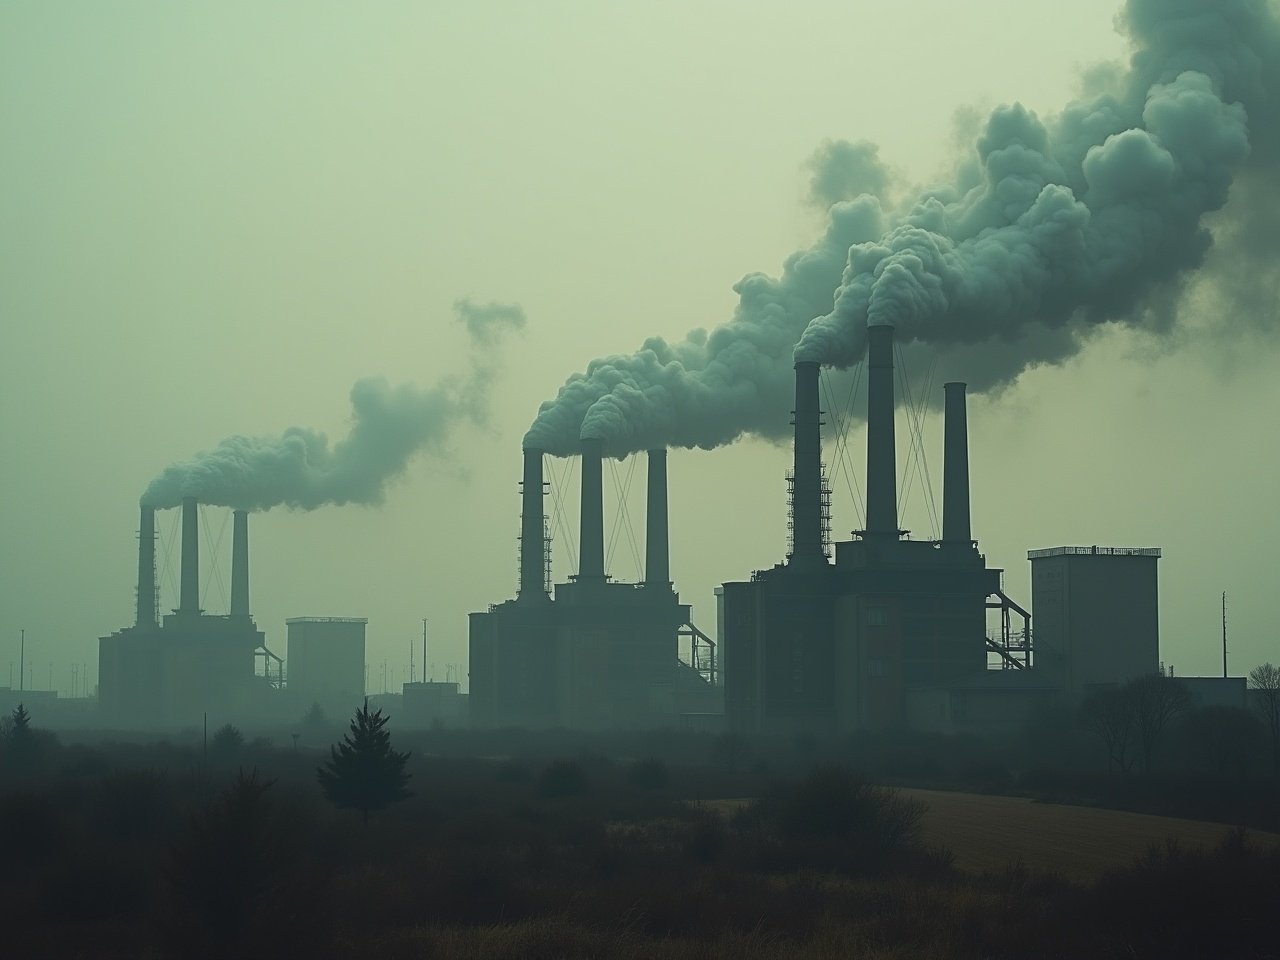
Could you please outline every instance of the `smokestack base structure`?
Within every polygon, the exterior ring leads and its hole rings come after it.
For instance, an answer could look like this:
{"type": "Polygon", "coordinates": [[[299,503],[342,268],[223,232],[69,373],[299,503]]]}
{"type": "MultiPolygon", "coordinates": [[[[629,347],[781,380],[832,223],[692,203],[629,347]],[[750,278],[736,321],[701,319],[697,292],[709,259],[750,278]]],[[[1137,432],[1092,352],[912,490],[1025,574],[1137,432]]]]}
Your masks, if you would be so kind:
{"type": "Polygon", "coordinates": [[[180,601],[177,614],[195,616],[200,614],[199,603],[199,554],[198,531],[198,504],[195,497],[184,497],[181,504],[182,516],[181,568],[180,577],[180,601]]]}
{"type": "Polygon", "coordinates": [[[547,565],[544,502],[543,451],[526,448],[523,452],[522,498],[518,597],[526,600],[547,599],[547,565]]]}
{"type": "Polygon", "coordinates": [[[942,539],[944,543],[959,546],[971,545],[970,495],[966,400],[966,384],[962,382],[944,383],[944,471],[942,539]]]}
{"type": "Polygon", "coordinates": [[[604,535],[602,477],[603,440],[599,438],[583,438],[581,443],[580,548],[578,580],[604,580],[604,535]]]}
{"type": "Polygon", "coordinates": [[[897,540],[901,534],[898,524],[896,493],[895,409],[893,348],[894,328],[888,325],[868,326],[868,386],[866,536],[875,538],[897,540]]]}
{"type": "Polygon", "coordinates": [[[671,589],[669,550],[669,522],[667,476],[667,449],[660,448],[647,451],[648,472],[647,483],[646,541],[645,582],[647,586],[662,589],[671,589]]]}
{"type": "Polygon", "coordinates": [[[139,542],[139,554],[135,625],[140,628],[154,628],[157,624],[157,601],[155,555],[155,508],[144,504],[140,509],[139,542]]]}
{"type": "Polygon", "coordinates": [[[812,361],[800,361],[795,364],[795,407],[793,413],[794,437],[791,489],[792,550],[787,562],[794,566],[814,566],[827,564],[824,540],[824,492],[821,457],[821,412],[819,402],[819,363],[812,361]]]}
{"type": "Polygon", "coordinates": [[[238,509],[233,511],[233,531],[230,610],[231,616],[250,617],[249,596],[248,512],[244,510],[238,509]]]}

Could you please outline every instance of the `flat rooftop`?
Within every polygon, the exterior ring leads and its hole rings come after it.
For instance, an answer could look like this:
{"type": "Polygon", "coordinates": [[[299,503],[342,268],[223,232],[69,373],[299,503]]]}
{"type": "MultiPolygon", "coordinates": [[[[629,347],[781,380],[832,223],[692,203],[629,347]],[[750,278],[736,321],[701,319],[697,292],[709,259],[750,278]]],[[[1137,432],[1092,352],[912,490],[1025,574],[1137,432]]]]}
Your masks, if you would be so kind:
{"type": "Polygon", "coordinates": [[[1048,557],[1068,555],[1113,556],[1136,556],[1160,558],[1162,549],[1154,547],[1107,547],[1095,546],[1062,546],[1028,551],[1027,558],[1033,560],[1048,557]]]}
{"type": "Polygon", "coordinates": [[[368,618],[326,617],[296,617],[286,619],[286,624],[301,623],[355,623],[368,624],[368,618]]]}

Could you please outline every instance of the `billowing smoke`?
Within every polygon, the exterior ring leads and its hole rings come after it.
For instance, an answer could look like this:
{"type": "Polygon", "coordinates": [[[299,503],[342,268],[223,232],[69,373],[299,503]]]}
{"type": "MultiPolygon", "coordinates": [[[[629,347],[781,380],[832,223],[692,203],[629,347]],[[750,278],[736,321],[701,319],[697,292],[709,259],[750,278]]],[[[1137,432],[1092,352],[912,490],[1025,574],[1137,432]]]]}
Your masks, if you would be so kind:
{"type": "Polygon", "coordinates": [[[866,196],[832,206],[824,236],[814,245],[787,258],[780,279],[752,273],[734,285],[740,301],[731,320],[709,333],[697,329],[676,344],[652,337],[636,353],[593,360],[585,373],[572,376],[561,388],[555,400],[544,403],[524,440],[524,446],[562,456],[576,452],[580,435],[603,438],[613,456],[663,445],[712,448],[748,433],[775,439],[787,434],[792,391],[792,349],[810,319],[830,310],[849,246],[883,235],[884,226],[878,201],[866,196]]]}
{"type": "Polygon", "coordinates": [[[472,343],[471,367],[466,377],[446,379],[432,387],[392,386],[383,378],[362,378],[351,388],[352,426],[346,437],[332,444],[321,431],[292,426],[276,437],[230,436],[211,450],[166,468],[146,489],[141,503],[161,508],[177,506],[185,496],[194,496],[203,503],[260,511],[279,505],[308,510],[331,504],[378,504],[383,500],[388,482],[403,473],[411,459],[420,452],[442,453],[454,427],[462,422],[483,423],[488,417],[488,391],[496,373],[495,349],[505,333],[523,328],[526,317],[519,306],[493,303],[481,305],[463,299],[455,304],[456,317],[468,328],[472,343]]]}
{"type": "MultiPolygon", "coordinates": [[[[741,300],[733,318],[707,335],[699,330],[677,345],[651,339],[637,353],[598,360],[566,383],[555,400],[544,403],[524,442],[554,453],[572,453],[579,436],[601,436],[615,454],[661,445],[713,447],[747,433],[769,437],[785,434],[794,358],[845,368],[861,359],[868,323],[893,323],[908,353],[928,351],[977,390],[999,389],[1032,365],[1062,361],[1074,354],[1097,325],[1114,321],[1165,334],[1176,324],[1185,278],[1204,262],[1213,242],[1207,219],[1225,205],[1234,182],[1258,184],[1255,195],[1271,195],[1280,157],[1280,30],[1275,5],[1264,0],[1129,0],[1119,22],[1135,49],[1127,70],[1094,71],[1087,96],[1044,119],[1017,105],[999,108],[986,119],[950,179],[894,207],[888,194],[893,184],[869,144],[827,143],[816,156],[809,194],[815,202],[832,202],[826,234],[814,247],[790,257],[779,280],[751,274],[735,287],[741,300]]],[[[1273,261],[1276,244],[1261,252],[1248,242],[1259,233],[1255,210],[1249,230],[1215,222],[1215,231],[1249,264],[1273,261]]]]}

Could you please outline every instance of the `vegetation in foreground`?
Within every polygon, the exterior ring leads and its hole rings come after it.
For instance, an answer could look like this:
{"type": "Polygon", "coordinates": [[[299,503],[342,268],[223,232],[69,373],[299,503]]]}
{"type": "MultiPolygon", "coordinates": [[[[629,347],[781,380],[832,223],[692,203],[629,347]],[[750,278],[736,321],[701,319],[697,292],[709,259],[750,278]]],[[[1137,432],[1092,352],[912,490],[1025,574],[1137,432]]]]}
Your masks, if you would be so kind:
{"type": "Polygon", "coordinates": [[[922,805],[898,791],[870,783],[812,750],[812,765],[794,759],[786,771],[742,770],[724,761],[723,743],[703,765],[572,756],[489,759],[413,755],[402,772],[413,777],[415,795],[363,815],[326,802],[315,773],[327,754],[226,738],[216,754],[172,745],[62,747],[26,722],[18,754],[10,732],[0,755],[0,916],[13,955],[49,957],[432,957],[437,958],[1264,957],[1277,955],[1271,914],[1280,897],[1280,854],[1233,831],[1211,850],[1162,844],[1093,882],[1074,882],[1014,864],[978,875],[957,870],[949,853],[921,840],[922,805]],[[756,797],[726,814],[709,803],[717,797],[756,797]]]}

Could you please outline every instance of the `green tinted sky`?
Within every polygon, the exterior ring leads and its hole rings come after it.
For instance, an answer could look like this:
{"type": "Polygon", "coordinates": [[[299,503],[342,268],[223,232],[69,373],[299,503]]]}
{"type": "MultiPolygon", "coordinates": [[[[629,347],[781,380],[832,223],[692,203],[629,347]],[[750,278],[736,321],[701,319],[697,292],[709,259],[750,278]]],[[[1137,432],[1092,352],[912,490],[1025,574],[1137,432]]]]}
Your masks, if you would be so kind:
{"type": "MultiPolygon", "coordinates": [[[[96,662],[96,637],[131,621],[137,496],[159,469],[235,433],[275,433],[294,423],[344,434],[351,383],[370,374],[427,385],[462,368],[467,343],[450,310],[457,297],[519,302],[529,317],[529,331],[508,349],[489,428],[456,437],[449,460],[418,459],[382,507],[270,512],[253,520],[253,609],[281,653],[287,615],[369,616],[371,663],[402,667],[423,615],[432,618],[436,663],[465,663],[465,614],[513,593],[520,438],[540,402],[591,358],[727,319],[735,301],[730,286],[747,271],[771,271],[821,230],[821,213],[805,206],[806,160],[824,138],[871,139],[907,181],[929,180],[955,151],[956,113],[1014,100],[1049,112],[1073,96],[1081,68],[1125,53],[1111,23],[1120,2],[730,3],[11,3],[0,6],[0,436],[0,684],[25,626],[42,686],[52,660],[55,684],[67,688],[71,662],[96,662]]],[[[1026,549],[1064,543],[1162,545],[1163,656],[1185,674],[1217,670],[1218,595],[1231,590],[1235,665],[1280,658],[1272,616],[1277,356],[1269,336],[1223,343],[1191,334],[1163,344],[1103,336],[1066,367],[1034,371],[1001,398],[971,404],[975,535],[1018,599],[1028,599],[1026,549]]],[[[705,629],[713,629],[712,585],[780,560],[785,544],[784,450],[753,442],[671,456],[673,577],[705,629]]],[[[611,570],[626,580],[637,575],[624,537],[611,570]]],[[[836,491],[836,530],[857,525],[850,500],[836,491]]],[[[928,443],[935,489],[940,490],[940,440],[934,423],[928,443]]],[[[919,497],[906,505],[907,526],[929,533],[919,497]]],[[[205,606],[223,610],[225,592],[211,579],[205,606]]],[[[570,573],[564,549],[556,549],[556,579],[570,573]]],[[[639,478],[632,513],[642,536],[639,478]]]]}

